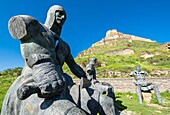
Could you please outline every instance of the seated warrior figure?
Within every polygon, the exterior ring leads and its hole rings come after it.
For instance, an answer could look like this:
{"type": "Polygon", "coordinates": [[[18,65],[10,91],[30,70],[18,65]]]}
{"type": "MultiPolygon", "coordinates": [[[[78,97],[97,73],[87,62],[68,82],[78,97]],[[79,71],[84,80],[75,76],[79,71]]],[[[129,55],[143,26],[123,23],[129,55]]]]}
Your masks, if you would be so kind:
{"type": "MultiPolygon", "coordinates": [[[[19,39],[21,43],[20,48],[21,46],[21,53],[23,57],[25,64],[21,75],[17,78],[8,91],[3,103],[2,110],[2,115],[6,115],[10,114],[14,115],[23,114],[31,114],[32,111],[34,115],[41,114],[41,115],[52,114],[59,114],[63,112],[66,114],[72,111],[77,112],[75,113],[83,114],[84,112],[76,106],[73,102],[69,101],[66,97],[62,97],[61,95],[65,89],[69,86],[73,85],[72,79],[67,75],[63,73],[61,64],[62,64],[66,61],[72,71],[84,81],[88,81],[85,73],[80,72],[83,71],[75,62],[70,54],[70,50],[68,45],[59,37],[59,33],[56,34],[35,19],[30,16],[24,15],[18,15],[20,16],[15,16],[10,19],[8,25],[10,33],[13,38],[19,39]],[[65,98],[62,100],[54,101],[59,98],[65,98]],[[32,107],[31,111],[29,111],[28,107],[32,107]],[[61,110],[63,106],[65,107],[63,111],[61,110]],[[56,108],[54,112],[53,108],[56,108]],[[58,43],[56,47],[56,42],[58,43]]],[[[55,13],[53,13],[53,14],[55,18],[55,13]]],[[[56,23],[56,18],[54,22],[56,23]]],[[[84,87],[84,84],[81,86],[84,87]]]]}
{"type": "MultiPolygon", "coordinates": [[[[56,57],[59,62],[60,65],[63,66],[64,62],[66,62],[66,63],[74,75],[82,79],[81,80],[80,86],[81,88],[86,87],[86,90],[88,91],[92,88],[89,89],[88,87],[89,87],[91,83],[90,84],[89,80],[85,79],[86,78],[86,74],[81,67],[77,64],[76,63],[70,52],[70,49],[68,45],[61,39],[60,38],[58,44],[57,44],[55,49],[56,53],[56,57]]],[[[64,9],[60,6],[58,5],[54,5],[49,9],[48,14],[46,21],[44,25],[48,28],[54,32],[58,35],[60,35],[62,27],[66,19],[66,13],[64,9]]],[[[87,108],[86,102],[89,102],[92,97],[88,97],[89,96],[85,89],[79,89],[80,92],[76,92],[77,93],[75,96],[75,91],[73,90],[79,85],[74,85],[76,86],[71,87],[71,91],[73,91],[74,93],[72,94],[71,92],[71,95],[73,98],[85,91],[87,93],[87,98],[83,95],[77,98],[79,98],[79,100],[75,99],[73,99],[75,103],[78,101],[82,101],[82,99],[90,99],[88,100],[83,100],[84,104],[82,102],[81,104],[77,103],[77,106],[81,106],[81,108],[87,112],[89,114],[95,114],[96,111],[93,109],[91,109],[91,111],[88,109],[87,108]]],[[[110,110],[113,108],[107,108],[107,106],[109,106],[113,103],[110,98],[108,99],[108,97],[103,97],[101,96],[102,99],[105,99],[108,101],[103,102],[102,100],[100,102],[104,103],[102,104],[108,109],[106,110],[103,108],[104,113],[113,113],[114,115],[114,111],[110,110]]],[[[69,76],[68,75],[64,73],[65,78],[69,78],[69,76]]],[[[95,104],[93,106],[91,105],[88,106],[88,108],[93,108],[95,104]],[[90,106],[92,107],[89,107],[90,106]]],[[[98,93],[95,93],[95,95],[98,95],[98,93]]],[[[109,95],[109,96],[113,95],[113,93],[109,95]]],[[[68,80],[66,81],[70,81],[72,80],[68,80]]],[[[103,113],[101,112],[100,112],[101,114],[103,113]]],[[[100,108],[99,106],[98,108],[100,108]]]]}
{"type": "MultiPolygon", "coordinates": [[[[75,75],[83,80],[82,87],[85,87],[85,82],[86,84],[86,85],[90,85],[90,82],[86,79],[86,75],[82,68],[74,61],[74,59],[71,54],[69,45],[65,42],[58,36],[60,36],[62,27],[66,19],[66,14],[64,10],[61,6],[57,5],[53,5],[49,10],[47,14],[47,18],[45,24],[44,24],[48,29],[52,30],[52,32],[56,33],[57,38],[55,38],[55,41],[57,42],[56,46],[54,43],[55,46],[55,51],[50,53],[56,56],[54,56],[54,63],[53,63],[57,68],[58,75],[57,76],[63,76],[61,80],[58,78],[58,84],[54,81],[54,83],[51,82],[45,81],[47,79],[43,79],[41,78],[45,84],[44,83],[41,90],[41,94],[38,95],[41,97],[49,98],[51,97],[54,95],[55,95],[52,90],[56,88],[58,89],[58,90],[60,89],[59,94],[63,91],[62,90],[65,90],[64,86],[70,86],[73,85],[73,82],[71,77],[65,73],[63,73],[62,67],[65,61],[71,70],[75,75]],[[67,84],[60,88],[60,83],[66,83],[67,84]],[[51,89],[50,86],[55,87],[55,88],[51,89]],[[53,92],[51,92],[49,91],[51,90],[53,92]],[[42,91],[43,93],[43,95],[42,96],[42,91]],[[43,90],[44,90],[45,90],[44,93],[43,90]],[[56,84],[54,85],[52,84],[56,84]]],[[[21,93],[24,94],[30,94],[26,96],[20,95],[20,92],[28,90],[32,91],[35,91],[28,85],[23,84],[24,87],[21,86],[18,91],[19,97],[23,98],[23,99],[32,94],[30,93],[21,93]]],[[[29,62],[32,61],[34,60],[32,59],[27,58],[27,66],[28,64],[29,63],[36,63],[34,62],[29,62]]],[[[41,66],[37,68],[36,71],[41,68],[41,66]]],[[[44,68],[41,69],[43,70],[39,70],[39,71],[43,71],[44,68]]],[[[52,76],[55,76],[55,74],[54,72],[52,76]]],[[[52,49],[54,51],[54,46],[53,49],[51,47],[51,51],[52,49]]],[[[44,59],[41,59],[37,61],[40,61],[44,59]]],[[[47,69],[51,70],[50,67],[47,69]]],[[[38,82],[42,82],[41,80],[38,82]]],[[[39,83],[37,84],[42,84],[40,83],[39,83]]],[[[39,79],[38,76],[37,78],[39,79]]],[[[38,86],[37,89],[38,91],[38,86]]],[[[35,58],[37,58],[36,56],[35,58]]],[[[46,73],[48,73],[47,71],[46,73]]],[[[49,74],[48,76],[50,76],[49,74]]],[[[55,79],[54,77],[53,79],[55,79]]],[[[35,92],[31,92],[33,93],[35,92]]]]}
{"type": "Polygon", "coordinates": [[[70,49],[67,43],[62,40],[59,36],[61,31],[61,28],[66,18],[65,12],[61,6],[56,5],[49,9],[47,19],[44,25],[40,23],[35,19],[29,16],[23,15],[15,16],[11,18],[8,25],[10,33],[13,37],[20,40],[21,44],[21,51],[25,64],[21,76],[19,76],[11,86],[8,91],[3,103],[2,110],[2,115],[16,115],[21,114],[44,115],[56,115],[54,114],[62,115],[66,115],[77,114],[84,115],[86,110],[86,114],[97,114],[97,112],[103,114],[115,114],[112,99],[106,96],[101,95],[96,91],[87,87],[91,84],[87,79],[86,74],[81,67],[76,64],[70,52],[70,49]],[[66,93],[62,93],[69,87],[71,91],[75,91],[73,85],[76,87],[74,84],[70,76],[62,72],[62,67],[65,61],[73,73],[81,79],[81,87],[77,86],[83,89],[76,90],[76,92],[72,94],[68,89],[66,93]],[[76,94],[80,94],[76,99],[74,98],[76,94]],[[94,103],[90,104],[88,102],[96,102],[96,106],[94,103]],[[63,18],[59,19],[60,15],[63,18]],[[48,16],[52,16],[51,19],[48,16]],[[69,94],[67,98],[66,94],[69,94]],[[89,91],[94,93],[89,93],[89,91]]]}
{"type": "MultiPolygon", "coordinates": [[[[58,39],[58,43],[55,47],[56,57],[56,61],[57,59],[59,63],[55,63],[58,64],[61,66],[61,70],[63,73],[62,67],[64,65],[64,61],[66,63],[74,75],[75,75],[79,78],[81,78],[82,86],[82,87],[86,87],[90,86],[90,84],[89,80],[86,79],[86,74],[82,68],[76,63],[72,55],[71,54],[70,48],[68,44],[61,39],[58,39]]],[[[58,5],[54,5],[49,9],[47,14],[47,18],[44,25],[49,29],[51,30],[59,36],[60,36],[62,28],[63,25],[66,19],[66,13],[64,9],[60,6],[58,5]]],[[[70,76],[65,73],[62,74],[68,78],[70,76]]]]}
{"type": "Polygon", "coordinates": [[[142,104],[142,91],[146,92],[147,91],[154,90],[156,97],[159,103],[162,103],[162,99],[161,98],[160,93],[157,86],[156,85],[152,83],[148,83],[145,79],[145,76],[149,75],[148,74],[147,72],[143,71],[140,69],[140,65],[137,65],[136,68],[136,70],[130,73],[131,74],[129,75],[134,77],[136,81],[135,83],[136,87],[136,91],[138,96],[139,103],[142,104]]]}

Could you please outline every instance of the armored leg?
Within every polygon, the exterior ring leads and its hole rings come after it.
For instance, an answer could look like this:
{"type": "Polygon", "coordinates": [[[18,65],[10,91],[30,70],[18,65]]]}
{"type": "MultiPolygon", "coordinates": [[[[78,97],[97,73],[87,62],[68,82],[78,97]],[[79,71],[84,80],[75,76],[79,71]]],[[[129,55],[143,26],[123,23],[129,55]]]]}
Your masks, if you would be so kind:
{"type": "Polygon", "coordinates": [[[136,86],[136,91],[138,98],[139,103],[142,104],[142,96],[141,87],[138,83],[136,86]]]}
{"type": "Polygon", "coordinates": [[[153,89],[155,93],[155,95],[159,103],[162,103],[162,99],[159,91],[157,86],[155,85],[154,84],[153,89]]]}

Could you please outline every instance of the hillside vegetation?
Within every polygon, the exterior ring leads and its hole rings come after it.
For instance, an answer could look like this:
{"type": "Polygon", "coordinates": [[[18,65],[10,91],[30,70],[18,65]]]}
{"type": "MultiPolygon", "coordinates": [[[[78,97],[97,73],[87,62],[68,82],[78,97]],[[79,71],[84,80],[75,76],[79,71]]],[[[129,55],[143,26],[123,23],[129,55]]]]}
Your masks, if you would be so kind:
{"type": "Polygon", "coordinates": [[[19,67],[17,68],[4,70],[3,72],[0,72],[0,88],[1,86],[0,91],[0,109],[2,105],[2,102],[7,91],[16,78],[21,74],[22,68],[19,67]]]}
{"type": "MultiPolygon", "coordinates": [[[[165,77],[169,76],[170,72],[170,51],[166,49],[160,44],[156,42],[150,42],[135,40],[131,42],[129,42],[125,40],[118,40],[102,45],[94,45],[90,48],[80,53],[75,59],[77,63],[81,65],[84,69],[90,58],[94,57],[98,60],[96,65],[97,75],[99,77],[128,77],[130,72],[134,70],[136,65],[141,65],[142,70],[144,70],[148,72],[150,76],[155,77],[165,77]]],[[[67,66],[63,66],[65,71],[70,73],[71,74],[67,66]]]]}

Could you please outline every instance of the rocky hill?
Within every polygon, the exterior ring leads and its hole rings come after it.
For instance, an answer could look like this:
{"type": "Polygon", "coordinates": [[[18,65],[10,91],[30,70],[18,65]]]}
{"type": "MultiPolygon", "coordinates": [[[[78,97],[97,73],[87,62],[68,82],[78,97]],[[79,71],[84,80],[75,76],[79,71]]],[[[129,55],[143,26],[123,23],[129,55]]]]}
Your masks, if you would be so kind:
{"type": "MultiPolygon", "coordinates": [[[[129,77],[129,73],[135,69],[135,65],[141,65],[141,68],[149,73],[149,76],[159,77],[163,77],[164,76],[169,77],[170,75],[170,43],[162,44],[160,44],[155,41],[153,41],[149,39],[136,36],[127,34],[124,34],[114,29],[115,30],[111,30],[107,31],[105,38],[102,39],[98,42],[94,43],[91,47],[86,50],[82,51],[75,59],[77,63],[79,63],[85,70],[85,66],[90,58],[92,57],[96,57],[98,61],[96,66],[97,72],[97,76],[100,77],[107,77],[111,78],[116,77],[129,77]]],[[[69,72],[69,71],[66,66],[64,69],[65,71],[69,72]]]]}
{"type": "MultiPolygon", "coordinates": [[[[157,41],[153,41],[149,39],[136,36],[127,34],[122,34],[124,33],[119,32],[116,29],[110,30],[106,32],[106,34],[105,38],[103,38],[99,41],[91,45],[93,46],[88,49],[80,53],[78,56],[79,57],[86,55],[86,54],[92,52],[93,54],[93,51],[90,51],[94,48],[93,47],[97,46],[101,47],[105,45],[109,46],[113,45],[118,41],[123,41],[121,40],[128,42],[132,42],[136,40],[140,41],[149,42],[155,42],[157,41]]],[[[129,49],[125,49],[124,51],[112,52],[115,54],[125,55],[127,54],[131,54],[135,53],[133,51],[129,49]]]]}
{"type": "Polygon", "coordinates": [[[111,42],[118,40],[125,40],[129,42],[132,42],[133,40],[137,40],[149,42],[155,42],[157,41],[153,41],[149,39],[136,36],[127,34],[122,34],[124,33],[119,32],[115,29],[111,30],[110,30],[106,32],[106,34],[105,38],[104,38],[98,42],[97,42],[91,46],[100,45],[109,44],[111,42]]]}

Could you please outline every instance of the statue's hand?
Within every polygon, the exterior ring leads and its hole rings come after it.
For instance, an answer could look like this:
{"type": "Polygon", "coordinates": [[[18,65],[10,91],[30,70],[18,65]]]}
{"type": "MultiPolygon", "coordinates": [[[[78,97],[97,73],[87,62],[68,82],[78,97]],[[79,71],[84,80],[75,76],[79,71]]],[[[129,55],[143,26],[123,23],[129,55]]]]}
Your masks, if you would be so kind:
{"type": "Polygon", "coordinates": [[[38,96],[42,98],[49,98],[57,95],[61,95],[59,94],[63,91],[64,83],[62,79],[61,79],[55,70],[52,70],[47,73],[42,75],[38,74],[39,75],[38,77],[34,77],[32,81],[33,82],[29,82],[22,85],[17,89],[17,97],[21,100],[23,100],[27,98],[33,94],[38,93],[38,96]]]}
{"type": "MultiPolygon", "coordinates": [[[[64,84],[63,77],[60,68],[57,68],[57,67],[54,63],[50,56],[51,55],[45,54],[33,54],[29,56],[28,57],[26,60],[27,64],[32,70],[32,78],[35,83],[40,90],[41,91],[37,92],[39,97],[45,98],[49,98],[60,94],[63,90],[64,84]]],[[[24,93],[25,92],[30,88],[25,88],[27,89],[23,89],[24,93]]]]}
{"type": "Polygon", "coordinates": [[[56,70],[52,70],[50,71],[44,75],[40,77],[40,76],[35,79],[40,90],[40,92],[38,94],[39,97],[45,98],[49,98],[55,96],[60,95],[63,90],[64,86],[64,82],[62,78],[61,77],[63,76],[59,76],[59,75],[56,70]]]}

